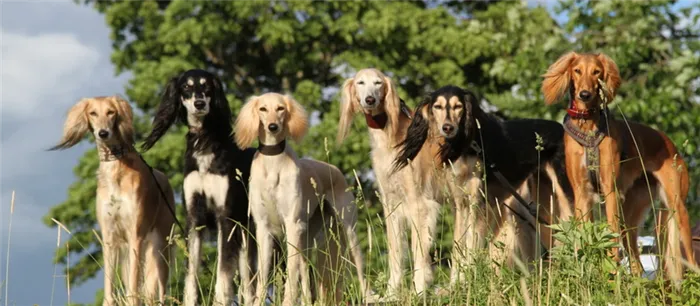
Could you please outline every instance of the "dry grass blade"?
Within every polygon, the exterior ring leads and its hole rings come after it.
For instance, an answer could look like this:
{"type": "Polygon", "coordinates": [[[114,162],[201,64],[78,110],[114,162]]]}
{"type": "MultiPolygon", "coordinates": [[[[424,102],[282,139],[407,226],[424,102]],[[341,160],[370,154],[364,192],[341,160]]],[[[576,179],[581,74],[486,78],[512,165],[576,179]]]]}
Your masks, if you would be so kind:
{"type": "Polygon", "coordinates": [[[8,304],[9,298],[8,294],[9,290],[9,277],[10,255],[11,236],[12,230],[12,217],[14,213],[15,199],[15,192],[13,189],[11,199],[11,208],[10,213],[11,211],[8,227],[8,233],[7,248],[6,259],[5,292],[5,306],[9,305],[8,304]]]}

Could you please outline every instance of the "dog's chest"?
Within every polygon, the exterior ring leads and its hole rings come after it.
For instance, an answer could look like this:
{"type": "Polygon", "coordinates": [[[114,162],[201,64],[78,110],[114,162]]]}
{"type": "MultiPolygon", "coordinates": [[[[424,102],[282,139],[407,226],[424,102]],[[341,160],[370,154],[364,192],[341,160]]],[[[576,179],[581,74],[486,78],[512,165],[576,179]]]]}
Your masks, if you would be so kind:
{"type": "Polygon", "coordinates": [[[224,174],[215,174],[210,171],[212,165],[215,161],[215,157],[213,153],[205,153],[195,152],[192,157],[195,161],[196,169],[188,173],[184,180],[183,187],[189,195],[197,193],[204,195],[207,200],[207,206],[211,209],[224,207],[225,205],[228,192],[229,182],[228,176],[224,174]]]}
{"type": "Polygon", "coordinates": [[[129,186],[125,186],[124,174],[118,162],[105,162],[100,165],[99,189],[101,189],[99,193],[99,203],[103,221],[110,224],[114,235],[120,236],[124,236],[127,229],[132,228],[137,219],[136,198],[135,191],[129,186]]]}

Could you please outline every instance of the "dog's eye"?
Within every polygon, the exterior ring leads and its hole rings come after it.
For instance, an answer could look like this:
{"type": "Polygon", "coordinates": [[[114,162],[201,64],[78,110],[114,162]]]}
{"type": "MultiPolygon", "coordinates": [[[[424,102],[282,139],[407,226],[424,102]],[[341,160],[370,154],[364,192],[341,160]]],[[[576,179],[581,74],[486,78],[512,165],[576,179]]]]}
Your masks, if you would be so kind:
{"type": "Polygon", "coordinates": [[[279,111],[284,111],[284,107],[281,107],[281,106],[277,108],[276,111],[281,112],[279,111]]]}
{"type": "Polygon", "coordinates": [[[383,83],[380,81],[376,81],[375,80],[374,85],[380,85],[383,83]]]}
{"type": "Polygon", "coordinates": [[[111,116],[115,114],[116,113],[112,110],[109,110],[107,113],[108,116],[111,116]]]}
{"type": "Polygon", "coordinates": [[[599,75],[600,73],[600,71],[598,70],[594,70],[593,73],[593,75],[599,75]]]}
{"type": "Polygon", "coordinates": [[[434,105],[433,108],[438,110],[442,110],[443,108],[443,106],[439,105],[434,105]]]}
{"type": "Polygon", "coordinates": [[[360,85],[364,85],[365,82],[364,81],[360,81],[356,84],[360,85]]]}
{"type": "Polygon", "coordinates": [[[263,107],[262,106],[259,110],[262,112],[267,112],[267,108],[263,107]]]}
{"type": "Polygon", "coordinates": [[[454,105],[453,108],[453,109],[458,110],[462,109],[462,105],[460,104],[456,104],[458,105],[454,105]]]}
{"type": "Polygon", "coordinates": [[[97,113],[94,111],[93,111],[89,113],[91,117],[92,116],[94,117],[97,116],[97,113]]]}
{"type": "Polygon", "coordinates": [[[574,69],[574,72],[577,74],[581,74],[581,70],[577,68],[578,69],[574,69]]]}

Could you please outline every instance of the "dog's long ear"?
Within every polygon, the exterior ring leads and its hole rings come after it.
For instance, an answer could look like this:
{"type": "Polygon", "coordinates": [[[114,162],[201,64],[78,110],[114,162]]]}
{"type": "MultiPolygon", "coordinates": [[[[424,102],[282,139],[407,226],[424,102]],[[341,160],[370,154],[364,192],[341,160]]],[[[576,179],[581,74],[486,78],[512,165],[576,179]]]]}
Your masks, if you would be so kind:
{"type": "Polygon", "coordinates": [[[58,144],[49,149],[50,151],[70,148],[82,140],[89,129],[89,120],[86,111],[91,99],[86,98],[82,99],[71,108],[68,113],[64,125],[62,138],[58,144]]]}
{"type": "Polygon", "coordinates": [[[118,129],[120,134],[123,141],[130,145],[134,144],[133,112],[132,108],[127,100],[119,96],[113,96],[111,98],[117,109],[117,113],[118,115],[117,119],[118,129]]]}
{"type": "Polygon", "coordinates": [[[259,101],[259,96],[251,96],[241,109],[234,125],[234,137],[239,148],[244,149],[250,147],[254,141],[258,136],[260,125],[260,121],[257,110],[259,101]]]}
{"type": "Polygon", "coordinates": [[[597,57],[601,62],[604,68],[604,73],[603,80],[605,84],[606,89],[605,93],[607,97],[607,101],[608,103],[612,102],[621,83],[621,79],[618,67],[616,63],[612,59],[606,55],[600,52],[597,57]]]}
{"type": "Polygon", "coordinates": [[[354,84],[354,78],[350,78],[345,81],[341,89],[342,93],[341,98],[341,111],[339,123],[338,128],[337,140],[337,144],[341,144],[348,134],[354,118],[354,116],[359,110],[358,103],[354,100],[356,100],[356,96],[354,84]]]}
{"type": "Polygon", "coordinates": [[[299,143],[304,137],[308,130],[308,119],[307,114],[304,108],[295,100],[291,97],[285,94],[284,99],[287,106],[287,112],[288,116],[285,121],[290,136],[295,142],[299,143]]]}
{"type": "Polygon", "coordinates": [[[566,93],[568,88],[570,87],[571,79],[570,67],[573,61],[578,57],[577,53],[572,51],[560,57],[556,62],[549,66],[547,72],[543,75],[544,79],[542,85],[542,90],[546,104],[550,105],[556,102],[566,93]]]}
{"type": "Polygon", "coordinates": [[[181,112],[182,104],[180,100],[179,88],[177,87],[178,77],[173,77],[168,83],[163,94],[157,111],[154,118],[152,130],[145,140],[141,147],[143,151],[147,151],[165,134],[172,124],[176,121],[179,114],[181,112]]]}
{"type": "Polygon", "coordinates": [[[461,124],[462,132],[468,137],[472,131],[475,120],[481,118],[483,112],[479,104],[480,102],[474,93],[466,89],[463,98],[464,105],[463,110],[463,115],[461,119],[461,124]]]}
{"type": "Polygon", "coordinates": [[[385,107],[385,111],[387,115],[389,124],[390,125],[389,130],[390,135],[389,139],[392,146],[396,143],[398,135],[399,123],[399,119],[401,112],[401,104],[399,95],[393,82],[388,76],[383,76],[384,83],[386,87],[386,93],[384,99],[385,107]]]}
{"type": "Polygon", "coordinates": [[[427,139],[429,130],[429,108],[432,102],[432,98],[428,95],[418,106],[407,131],[407,136],[402,142],[395,146],[399,151],[396,158],[393,162],[393,173],[407,166],[410,160],[412,160],[417,156],[427,139]]]}
{"type": "Polygon", "coordinates": [[[213,115],[219,116],[222,122],[227,122],[229,126],[232,124],[232,116],[230,107],[224,90],[223,85],[218,77],[212,75],[212,80],[214,89],[214,93],[212,99],[212,103],[216,109],[216,111],[210,113],[213,115]]]}

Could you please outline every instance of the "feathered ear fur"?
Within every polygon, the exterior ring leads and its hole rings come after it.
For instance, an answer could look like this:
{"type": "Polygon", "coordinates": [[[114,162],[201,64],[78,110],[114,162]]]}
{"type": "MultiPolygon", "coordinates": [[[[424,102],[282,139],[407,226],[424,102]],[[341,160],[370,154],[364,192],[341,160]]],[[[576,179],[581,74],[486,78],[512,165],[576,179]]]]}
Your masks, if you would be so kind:
{"type": "Polygon", "coordinates": [[[345,81],[342,87],[341,103],[341,113],[338,128],[337,140],[337,144],[341,144],[346,137],[352,124],[355,114],[359,112],[359,108],[358,101],[356,101],[356,96],[355,89],[353,83],[355,78],[350,78],[345,81]]]}
{"type": "Polygon", "coordinates": [[[572,51],[562,56],[548,68],[547,72],[543,75],[544,79],[542,85],[542,90],[546,104],[550,105],[558,101],[567,91],[570,86],[571,80],[570,67],[573,61],[578,57],[577,53],[572,51]]]}
{"type": "Polygon", "coordinates": [[[76,103],[68,112],[64,125],[62,138],[57,145],[49,149],[50,151],[70,148],[82,140],[89,129],[89,120],[86,113],[87,107],[92,99],[85,98],[76,103]]]}
{"type": "Polygon", "coordinates": [[[260,123],[260,119],[256,110],[257,110],[259,101],[259,96],[251,96],[241,109],[235,122],[234,135],[235,141],[240,148],[243,149],[250,147],[259,134],[260,123]]]}
{"type": "Polygon", "coordinates": [[[179,90],[177,86],[178,78],[180,77],[173,77],[168,83],[161,99],[161,102],[154,118],[152,130],[145,140],[141,147],[143,151],[149,150],[167,131],[170,127],[177,119],[183,107],[180,98],[179,90]]]}
{"type": "Polygon", "coordinates": [[[621,83],[621,79],[620,75],[619,70],[616,64],[611,58],[601,52],[597,57],[601,62],[604,68],[604,80],[607,91],[605,91],[607,98],[608,103],[612,102],[621,83]]]}
{"type": "Polygon", "coordinates": [[[134,136],[133,117],[133,113],[132,108],[127,100],[119,96],[112,96],[111,99],[118,111],[117,123],[119,132],[123,141],[130,145],[134,145],[134,136]]]}
{"type": "Polygon", "coordinates": [[[385,87],[386,85],[386,91],[384,99],[385,106],[384,106],[388,119],[390,137],[389,135],[390,145],[394,146],[398,138],[399,120],[401,109],[401,104],[400,99],[392,80],[388,76],[383,76],[385,87]]]}
{"type": "Polygon", "coordinates": [[[216,110],[214,111],[210,111],[210,114],[218,116],[221,121],[226,123],[230,126],[232,122],[232,116],[230,107],[227,100],[223,86],[220,80],[216,76],[212,75],[212,79],[214,86],[214,94],[211,103],[216,110]]]}
{"type": "Polygon", "coordinates": [[[429,127],[429,112],[428,108],[432,102],[432,98],[428,95],[418,106],[411,122],[407,130],[407,135],[411,136],[405,138],[401,143],[395,146],[399,151],[396,158],[393,163],[393,172],[398,171],[408,165],[409,161],[414,159],[420,151],[428,137],[429,127]]]}
{"type": "Polygon", "coordinates": [[[287,106],[287,113],[288,115],[285,121],[289,135],[295,142],[299,143],[303,138],[307,132],[308,128],[308,121],[307,114],[304,108],[295,100],[292,97],[284,95],[284,100],[287,106]]]}
{"type": "Polygon", "coordinates": [[[481,113],[481,109],[479,106],[479,101],[474,93],[466,91],[463,98],[465,103],[464,108],[462,120],[462,125],[463,133],[468,137],[472,135],[468,134],[471,132],[474,124],[477,117],[481,113]]]}

